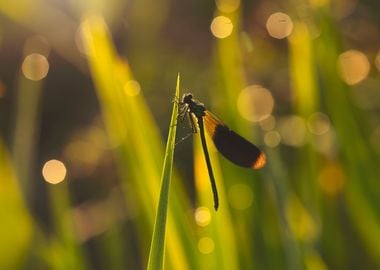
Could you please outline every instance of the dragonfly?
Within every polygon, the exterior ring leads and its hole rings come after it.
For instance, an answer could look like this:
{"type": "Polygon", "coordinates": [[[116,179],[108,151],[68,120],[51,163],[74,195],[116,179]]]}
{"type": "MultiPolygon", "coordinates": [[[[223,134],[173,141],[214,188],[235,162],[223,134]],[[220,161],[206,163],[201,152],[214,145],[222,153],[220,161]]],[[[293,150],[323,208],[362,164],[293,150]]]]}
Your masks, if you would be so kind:
{"type": "Polygon", "coordinates": [[[206,108],[202,103],[194,99],[191,93],[184,94],[180,103],[181,107],[179,115],[183,117],[187,116],[190,121],[193,133],[197,133],[197,126],[199,129],[200,137],[208,171],[212,189],[214,202],[214,209],[217,210],[219,206],[219,200],[216,182],[213,172],[206,142],[204,129],[206,129],[212,140],[216,148],[226,159],[239,166],[254,169],[260,169],[264,167],[266,163],[266,155],[256,146],[232,130],[224,123],[209,111],[206,108]]]}

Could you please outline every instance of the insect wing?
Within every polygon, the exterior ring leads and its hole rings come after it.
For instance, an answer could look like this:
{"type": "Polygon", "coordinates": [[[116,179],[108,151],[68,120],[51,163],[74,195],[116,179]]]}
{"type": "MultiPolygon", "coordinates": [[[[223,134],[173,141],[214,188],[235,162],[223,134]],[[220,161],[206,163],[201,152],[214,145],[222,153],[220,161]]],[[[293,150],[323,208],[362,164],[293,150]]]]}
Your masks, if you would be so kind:
{"type": "Polygon", "coordinates": [[[206,111],[206,116],[204,117],[204,121],[206,129],[210,136],[211,136],[216,148],[223,156],[232,162],[240,166],[255,169],[260,169],[265,165],[266,161],[266,157],[264,153],[257,147],[247,140],[245,139],[235,132],[229,129],[229,127],[222,122],[218,118],[208,111],[206,111]]]}

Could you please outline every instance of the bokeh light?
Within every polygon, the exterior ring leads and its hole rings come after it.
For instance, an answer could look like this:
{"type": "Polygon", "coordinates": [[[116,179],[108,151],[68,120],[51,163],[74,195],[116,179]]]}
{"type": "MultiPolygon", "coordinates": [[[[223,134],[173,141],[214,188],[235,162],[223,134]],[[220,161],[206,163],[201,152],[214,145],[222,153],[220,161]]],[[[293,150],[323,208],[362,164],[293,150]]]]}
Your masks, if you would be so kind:
{"type": "Polygon", "coordinates": [[[38,81],[46,77],[47,74],[49,69],[49,64],[47,59],[44,55],[37,53],[33,53],[26,56],[22,64],[22,71],[25,77],[29,79],[34,81],[38,81]]]}
{"type": "Polygon", "coordinates": [[[132,97],[138,95],[140,93],[141,87],[139,83],[135,80],[130,80],[126,82],[124,86],[124,90],[127,95],[132,97]]]}
{"type": "Polygon", "coordinates": [[[230,13],[236,11],[240,5],[240,0],[216,0],[215,2],[217,6],[217,8],[221,11],[226,13],[230,13]]]}
{"type": "Polygon", "coordinates": [[[91,201],[87,201],[75,206],[67,214],[72,221],[75,233],[81,242],[85,242],[94,237],[103,233],[112,227],[117,222],[126,219],[126,213],[120,203],[120,192],[116,189],[112,189],[109,193],[103,200],[91,201]]]}
{"type": "Polygon", "coordinates": [[[308,119],[307,125],[309,130],[312,134],[319,135],[321,135],[327,132],[330,128],[330,121],[327,115],[324,114],[319,112],[315,112],[317,113],[312,114],[308,119]]]}
{"type": "Polygon", "coordinates": [[[86,140],[74,140],[66,146],[64,151],[65,159],[69,161],[72,171],[76,174],[80,176],[88,175],[93,172],[100,158],[102,153],[100,148],[86,140]]]}
{"type": "Polygon", "coordinates": [[[235,184],[230,187],[228,191],[228,198],[231,206],[236,209],[241,210],[247,209],[248,208],[252,205],[253,201],[253,193],[251,187],[245,184],[235,184]]]}
{"type": "Polygon", "coordinates": [[[257,85],[251,85],[242,90],[239,95],[237,101],[237,106],[241,116],[247,120],[254,122],[261,121],[265,119],[270,116],[273,110],[274,104],[274,100],[272,95],[269,90],[261,86],[257,85]]]}
{"type": "Polygon", "coordinates": [[[47,161],[44,165],[42,169],[42,174],[46,182],[50,183],[51,184],[57,184],[63,181],[65,178],[67,170],[63,162],[60,161],[55,159],[54,159],[47,161]]]}
{"type": "Polygon", "coordinates": [[[277,39],[283,39],[287,37],[291,34],[293,27],[293,23],[290,17],[286,14],[281,12],[277,12],[270,15],[266,23],[266,28],[270,36],[277,39]]]}
{"type": "Polygon", "coordinates": [[[325,166],[321,171],[318,179],[320,188],[323,193],[329,196],[335,196],[339,193],[341,192],[344,187],[345,181],[344,173],[342,169],[338,164],[333,163],[325,166]]]}
{"type": "Polygon", "coordinates": [[[342,78],[347,84],[352,85],[356,84],[360,82],[365,79],[368,75],[370,70],[370,65],[368,59],[365,54],[359,51],[355,50],[348,50],[340,55],[338,59],[338,67],[342,78]]]}
{"type": "Polygon", "coordinates": [[[233,30],[233,25],[232,20],[225,16],[219,16],[214,18],[210,26],[212,34],[216,37],[222,39],[227,37],[230,36],[233,30]]]}
{"type": "Polygon", "coordinates": [[[278,122],[278,130],[280,134],[281,138],[281,142],[285,144],[290,146],[299,147],[303,145],[307,142],[307,130],[305,120],[299,116],[295,115],[290,115],[292,116],[282,117],[278,122]]]}
{"type": "Polygon", "coordinates": [[[214,251],[214,249],[215,245],[213,240],[209,237],[202,237],[198,242],[198,247],[199,251],[203,254],[209,254],[214,251]]]}
{"type": "Polygon", "coordinates": [[[210,209],[206,207],[198,207],[195,212],[195,220],[198,226],[204,227],[210,224],[211,220],[211,216],[210,209]]]}
{"type": "Polygon", "coordinates": [[[263,119],[259,122],[260,127],[264,130],[266,131],[270,131],[274,129],[276,125],[276,120],[274,116],[273,115],[269,115],[269,116],[263,119]]]}
{"type": "Polygon", "coordinates": [[[334,158],[336,155],[337,147],[336,140],[336,136],[334,130],[330,127],[327,132],[317,135],[313,136],[312,141],[312,145],[315,150],[320,153],[330,158],[334,158]]]}
{"type": "Polygon", "coordinates": [[[274,131],[270,131],[265,134],[264,139],[265,144],[270,147],[273,148],[277,147],[281,141],[281,137],[279,133],[279,132],[272,130],[274,131]]]}
{"type": "Polygon", "coordinates": [[[272,1],[217,0],[179,3],[168,1],[31,1],[16,1],[0,4],[0,97],[0,212],[3,218],[0,224],[0,239],[12,241],[0,241],[0,269],[49,269],[64,262],[66,268],[84,270],[96,268],[138,269],[147,265],[155,251],[165,251],[165,265],[172,269],[280,269],[284,268],[331,269],[358,266],[362,269],[380,268],[378,241],[380,234],[378,213],[380,203],[378,174],[380,153],[380,48],[379,1],[340,0],[272,1]],[[269,165],[261,170],[246,170],[229,162],[216,148],[210,136],[205,136],[219,191],[220,206],[217,212],[213,207],[213,195],[199,132],[191,137],[191,126],[185,117],[170,117],[171,109],[180,100],[174,97],[176,76],[180,70],[179,96],[188,91],[237,133],[245,131],[244,127],[258,130],[254,142],[266,155],[269,165]],[[165,154],[165,145],[174,143],[167,138],[168,131],[175,131],[175,178],[164,211],[168,211],[166,228],[154,227],[156,213],[165,154]],[[158,249],[148,250],[153,234],[166,229],[167,236],[158,249]],[[169,119],[178,120],[174,127],[169,119]]]}

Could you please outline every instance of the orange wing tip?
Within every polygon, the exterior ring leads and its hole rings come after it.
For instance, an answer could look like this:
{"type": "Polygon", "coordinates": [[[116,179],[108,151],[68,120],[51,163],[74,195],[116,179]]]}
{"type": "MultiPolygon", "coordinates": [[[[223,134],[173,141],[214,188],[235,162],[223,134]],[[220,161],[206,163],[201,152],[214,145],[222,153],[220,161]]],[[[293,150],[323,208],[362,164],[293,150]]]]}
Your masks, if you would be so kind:
{"type": "Polygon", "coordinates": [[[256,169],[260,169],[264,167],[266,163],[266,155],[262,152],[261,152],[258,157],[256,161],[252,164],[251,168],[256,169]]]}

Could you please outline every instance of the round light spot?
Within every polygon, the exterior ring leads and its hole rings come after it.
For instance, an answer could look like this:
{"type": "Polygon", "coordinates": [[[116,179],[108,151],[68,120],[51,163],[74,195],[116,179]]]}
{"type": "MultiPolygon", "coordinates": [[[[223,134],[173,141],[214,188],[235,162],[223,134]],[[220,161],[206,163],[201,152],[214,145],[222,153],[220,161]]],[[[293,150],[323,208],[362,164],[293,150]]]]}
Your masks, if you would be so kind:
{"type": "Polygon", "coordinates": [[[197,224],[198,225],[203,227],[208,226],[211,220],[211,214],[209,208],[205,207],[200,207],[196,209],[195,214],[195,220],[197,224]]]}
{"type": "Polygon", "coordinates": [[[248,208],[252,205],[253,201],[253,194],[252,190],[248,185],[242,184],[236,184],[232,186],[231,186],[228,192],[228,195],[229,201],[232,207],[239,210],[243,210],[248,208]]]}
{"type": "Polygon", "coordinates": [[[227,13],[235,12],[240,5],[240,0],[215,0],[217,7],[220,11],[227,13]]]}
{"type": "Polygon", "coordinates": [[[61,161],[53,159],[48,161],[44,164],[42,171],[42,174],[45,180],[46,181],[51,184],[57,184],[63,181],[66,175],[66,169],[65,165],[61,161]]]}
{"type": "Polygon", "coordinates": [[[264,130],[266,131],[270,131],[274,129],[276,125],[276,120],[274,116],[272,115],[269,116],[259,122],[260,127],[264,130]]]}
{"type": "Polygon", "coordinates": [[[74,140],[66,146],[64,151],[65,159],[69,162],[72,173],[77,175],[84,176],[88,175],[93,172],[96,166],[100,159],[102,154],[101,149],[92,143],[88,141],[84,140],[74,140]]]}
{"type": "Polygon", "coordinates": [[[135,96],[139,94],[141,89],[140,85],[137,81],[133,80],[130,80],[125,83],[124,88],[125,93],[129,96],[135,96]]]}
{"type": "Polygon", "coordinates": [[[348,50],[340,55],[338,59],[338,68],[342,78],[347,84],[352,85],[356,84],[360,82],[366,78],[369,74],[370,68],[369,62],[365,54],[359,51],[355,50],[348,50]]]}
{"type": "Polygon", "coordinates": [[[332,158],[336,157],[337,145],[336,140],[336,136],[333,127],[330,127],[328,131],[322,134],[314,136],[311,137],[311,142],[314,149],[318,152],[330,158],[332,158]]]}
{"type": "Polygon", "coordinates": [[[289,116],[281,118],[278,122],[278,130],[280,134],[281,138],[281,141],[285,144],[290,146],[299,147],[305,144],[307,140],[307,130],[306,126],[305,121],[304,119],[298,116],[294,115],[290,116],[289,116]]]}
{"type": "Polygon", "coordinates": [[[198,247],[199,251],[203,254],[211,254],[209,253],[213,252],[215,245],[214,246],[214,241],[209,237],[202,237],[198,242],[198,247]]]}
{"type": "Polygon", "coordinates": [[[249,86],[241,91],[237,100],[238,109],[242,117],[250,121],[255,122],[261,121],[265,119],[271,115],[274,106],[274,102],[273,97],[269,90],[261,86],[257,85],[249,86]]]}
{"type": "Polygon", "coordinates": [[[46,77],[47,74],[49,69],[49,65],[48,61],[45,56],[42,55],[37,53],[33,53],[25,57],[25,58],[22,64],[22,71],[25,77],[29,79],[34,81],[38,81],[46,77]]]}
{"type": "Polygon", "coordinates": [[[233,24],[231,20],[228,17],[224,16],[219,16],[214,18],[211,24],[211,31],[214,36],[221,39],[230,36],[233,30],[233,24]]]}
{"type": "Polygon", "coordinates": [[[324,114],[319,112],[316,112],[310,116],[307,123],[309,130],[312,134],[319,135],[325,134],[325,133],[329,131],[330,127],[330,121],[327,115],[324,114]]]}
{"type": "Polygon", "coordinates": [[[291,19],[287,14],[279,12],[270,15],[266,23],[266,27],[269,34],[271,36],[274,38],[281,39],[288,37],[291,33],[293,28],[293,23],[291,19]]]}
{"type": "Polygon", "coordinates": [[[319,180],[319,186],[323,193],[330,196],[335,196],[340,192],[341,192],[344,187],[345,183],[345,180],[344,173],[341,167],[337,164],[329,164],[321,170],[318,180],[319,180]]]}
{"type": "Polygon", "coordinates": [[[276,131],[270,131],[266,133],[264,137],[264,141],[266,145],[272,148],[274,148],[278,146],[281,140],[281,138],[280,134],[276,131]]]}

